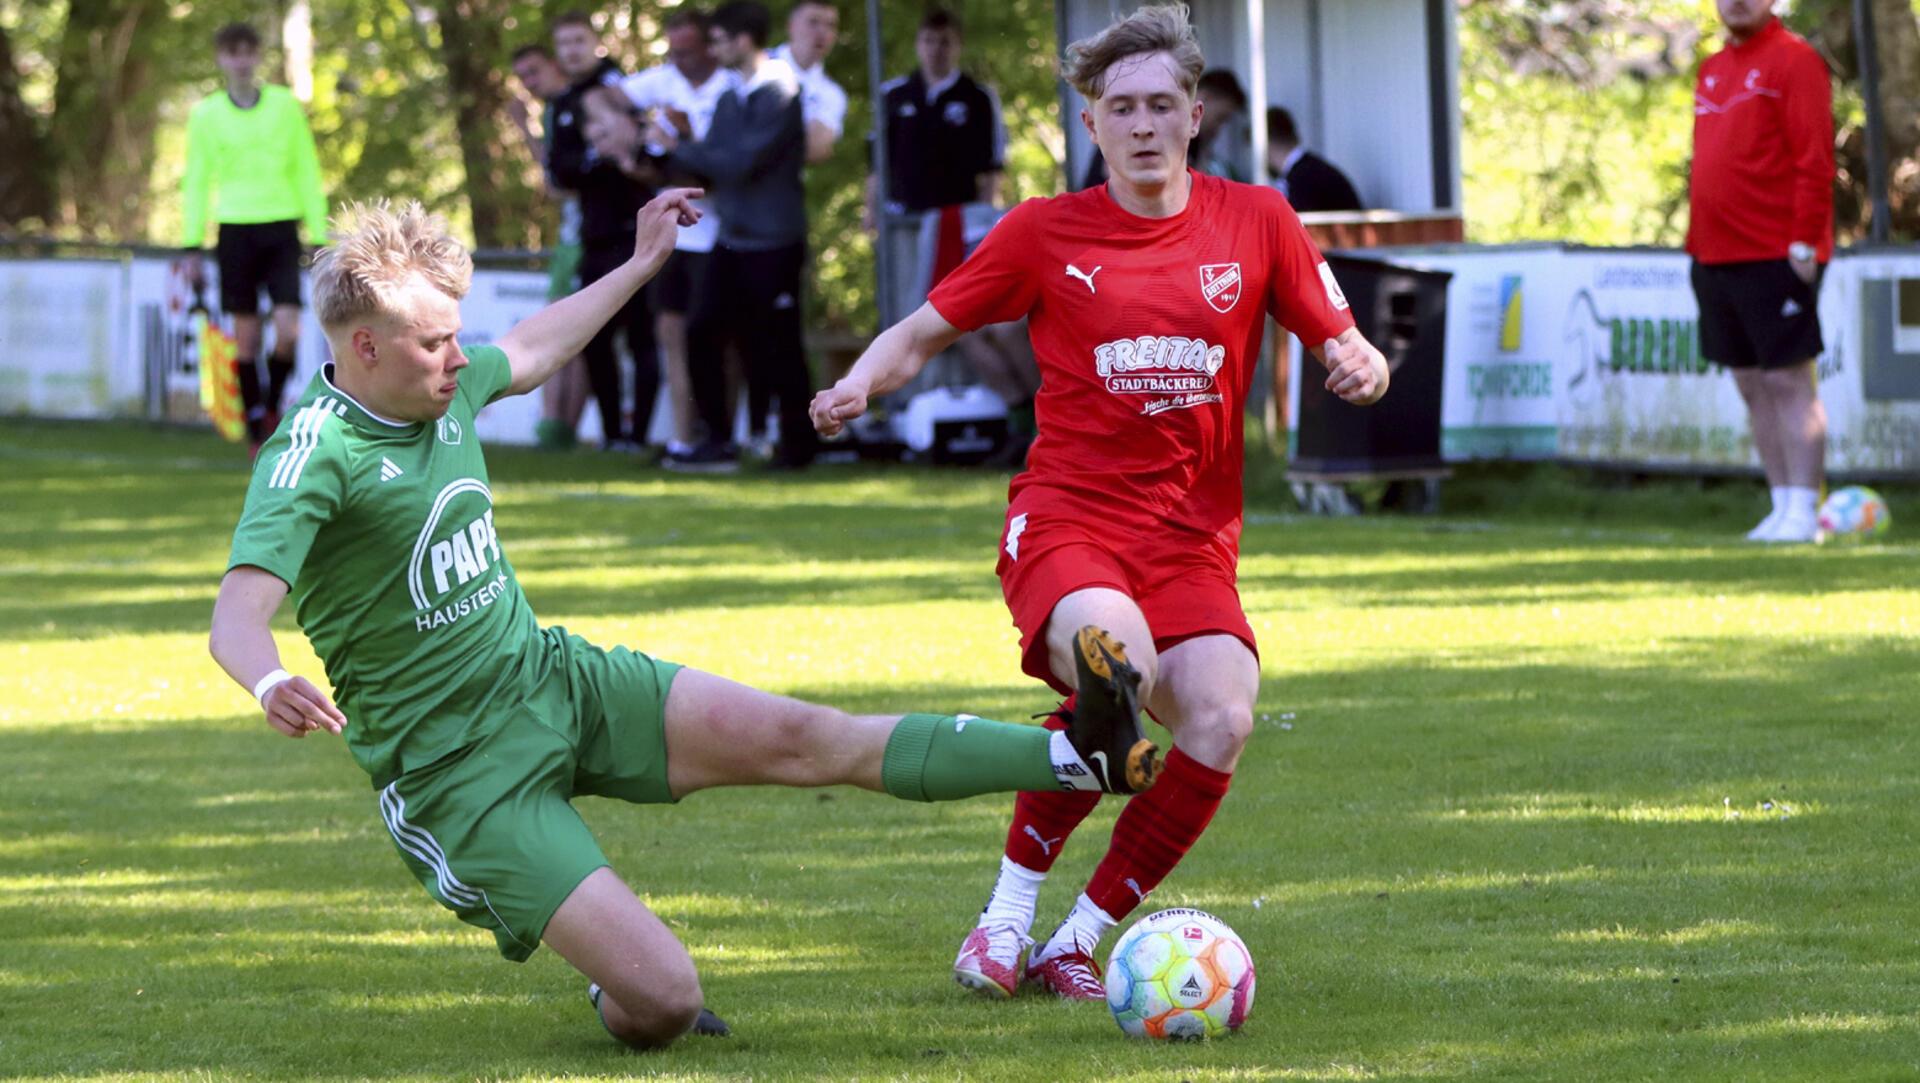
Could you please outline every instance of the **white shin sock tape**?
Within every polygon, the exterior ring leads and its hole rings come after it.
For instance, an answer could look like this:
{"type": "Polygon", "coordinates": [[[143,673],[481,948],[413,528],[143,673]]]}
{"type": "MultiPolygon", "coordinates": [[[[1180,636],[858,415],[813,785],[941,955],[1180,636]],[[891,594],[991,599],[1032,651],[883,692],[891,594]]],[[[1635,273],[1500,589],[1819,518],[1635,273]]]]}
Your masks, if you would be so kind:
{"type": "Polygon", "coordinates": [[[263,708],[265,696],[275,687],[286,680],[290,680],[292,675],[283,669],[276,669],[263,677],[254,687],[253,692],[257,701],[261,702],[263,708]]]}

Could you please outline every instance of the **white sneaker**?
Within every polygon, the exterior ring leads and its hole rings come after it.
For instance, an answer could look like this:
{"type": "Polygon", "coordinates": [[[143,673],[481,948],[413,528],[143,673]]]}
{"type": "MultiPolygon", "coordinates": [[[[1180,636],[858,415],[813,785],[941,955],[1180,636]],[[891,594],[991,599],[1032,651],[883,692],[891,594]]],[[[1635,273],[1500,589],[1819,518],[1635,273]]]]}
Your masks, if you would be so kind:
{"type": "Polygon", "coordinates": [[[1773,534],[1784,517],[1784,513],[1780,508],[1775,508],[1757,525],[1745,535],[1746,540],[1752,542],[1768,542],[1774,540],[1773,534]]]}
{"type": "Polygon", "coordinates": [[[1763,540],[1772,544],[1817,544],[1821,539],[1817,518],[1811,515],[1784,513],[1770,535],[1763,540]]]}

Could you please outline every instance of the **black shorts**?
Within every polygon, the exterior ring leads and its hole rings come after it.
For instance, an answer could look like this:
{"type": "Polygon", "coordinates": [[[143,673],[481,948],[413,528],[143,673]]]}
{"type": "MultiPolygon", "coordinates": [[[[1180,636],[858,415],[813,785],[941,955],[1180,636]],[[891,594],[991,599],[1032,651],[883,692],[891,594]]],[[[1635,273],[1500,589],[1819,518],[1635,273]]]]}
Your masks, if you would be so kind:
{"type": "Polygon", "coordinates": [[[1692,263],[1691,277],[1699,308],[1699,333],[1702,356],[1727,368],[1777,368],[1805,362],[1823,353],[1824,345],[1817,313],[1817,297],[1824,264],[1811,285],[1801,280],[1786,259],[1714,264],[1692,263]]]}
{"type": "Polygon", "coordinates": [[[672,252],[653,282],[656,311],[683,314],[691,311],[693,300],[702,288],[712,256],[711,252],[688,251],[676,249],[672,252]]]}
{"type": "Polygon", "coordinates": [[[259,292],[264,286],[274,306],[300,306],[300,261],[302,253],[296,220],[260,223],[222,223],[219,228],[216,251],[220,282],[221,308],[228,314],[255,315],[259,314],[259,292]]]}

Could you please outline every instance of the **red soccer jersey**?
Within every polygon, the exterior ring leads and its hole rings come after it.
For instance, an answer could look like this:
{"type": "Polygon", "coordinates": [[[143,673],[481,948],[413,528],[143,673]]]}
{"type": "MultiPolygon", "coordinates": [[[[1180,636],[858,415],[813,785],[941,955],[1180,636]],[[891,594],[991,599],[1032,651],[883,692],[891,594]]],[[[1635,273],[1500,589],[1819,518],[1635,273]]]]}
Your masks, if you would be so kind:
{"type": "Polygon", "coordinates": [[[1103,186],[1052,198],[1029,200],[1007,213],[965,262],[933,291],[928,300],[946,321],[965,331],[1030,315],[1030,335],[1043,383],[1035,402],[1038,429],[1025,472],[1013,479],[1010,500],[1029,493],[1079,504],[1132,529],[1151,529],[1166,521],[1210,533],[1227,531],[1236,543],[1242,510],[1243,410],[1268,312],[1307,344],[1317,345],[1354,325],[1334,278],[1291,207],[1277,191],[1190,172],[1192,192],[1183,212],[1164,219],[1141,218],[1122,209],[1103,186]]]}
{"type": "Polygon", "coordinates": [[[1828,261],[1832,252],[1834,160],[1831,90],[1826,64],[1806,41],[1789,31],[1775,18],[1749,39],[1715,54],[1702,63],[1696,86],[1694,140],[1687,250],[1704,264],[1786,259],[1790,243],[1801,241],[1815,246],[1818,261],[1828,261]]]}

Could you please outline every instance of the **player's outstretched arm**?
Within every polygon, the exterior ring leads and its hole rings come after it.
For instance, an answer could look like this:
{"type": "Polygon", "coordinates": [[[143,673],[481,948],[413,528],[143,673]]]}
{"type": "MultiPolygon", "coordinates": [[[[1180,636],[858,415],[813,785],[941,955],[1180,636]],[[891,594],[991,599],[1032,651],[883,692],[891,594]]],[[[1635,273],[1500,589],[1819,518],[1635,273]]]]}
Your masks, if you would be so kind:
{"type": "Polygon", "coordinates": [[[270,626],[271,618],[288,592],[287,584],[272,574],[249,565],[232,568],[222,580],[214,608],[209,646],[211,654],[229,676],[259,699],[271,727],[288,737],[299,738],[319,728],[340,734],[347,720],[326,694],[304,678],[290,676],[283,670],[270,626]]]}
{"type": "Polygon", "coordinates": [[[963,332],[946,321],[932,305],[924,303],[918,310],[877,337],[842,380],[816,395],[810,407],[812,423],[822,436],[836,436],[845,423],[865,414],[870,396],[887,394],[909,382],[929,360],[955,342],[963,332]]]}
{"type": "Polygon", "coordinates": [[[1336,338],[1328,339],[1323,346],[1311,348],[1311,352],[1330,370],[1324,387],[1344,400],[1357,405],[1372,405],[1386,393],[1389,383],[1389,370],[1384,357],[1356,328],[1350,328],[1336,338]]]}
{"type": "Polygon", "coordinates": [[[704,195],[700,189],[678,188],[664,190],[638,212],[634,255],[620,267],[576,293],[545,308],[515,325],[496,344],[508,356],[512,377],[507,394],[525,394],[537,388],[577,354],[659,269],[673,250],[679,226],[697,223],[701,214],[692,202],[704,195]]]}

